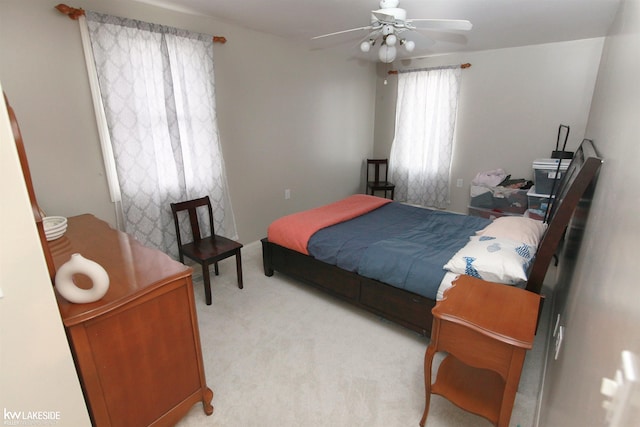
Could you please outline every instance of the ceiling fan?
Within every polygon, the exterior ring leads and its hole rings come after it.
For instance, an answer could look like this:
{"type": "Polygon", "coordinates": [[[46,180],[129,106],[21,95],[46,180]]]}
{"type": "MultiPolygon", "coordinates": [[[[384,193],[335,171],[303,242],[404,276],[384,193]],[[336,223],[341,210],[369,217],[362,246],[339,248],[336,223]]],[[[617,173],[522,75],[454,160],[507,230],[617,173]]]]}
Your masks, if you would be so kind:
{"type": "Polygon", "coordinates": [[[370,34],[360,43],[360,50],[365,53],[370,51],[379,42],[380,48],[377,54],[381,62],[390,63],[396,59],[398,45],[404,48],[406,52],[412,52],[415,48],[415,42],[406,38],[403,33],[420,29],[445,31],[452,30],[469,31],[472,27],[472,23],[466,20],[442,19],[407,19],[406,10],[398,7],[399,0],[380,0],[380,9],[371,12],[371,25],[335,32],[315,37],[312,40],[358,31],[369,30],[370,34]]]}

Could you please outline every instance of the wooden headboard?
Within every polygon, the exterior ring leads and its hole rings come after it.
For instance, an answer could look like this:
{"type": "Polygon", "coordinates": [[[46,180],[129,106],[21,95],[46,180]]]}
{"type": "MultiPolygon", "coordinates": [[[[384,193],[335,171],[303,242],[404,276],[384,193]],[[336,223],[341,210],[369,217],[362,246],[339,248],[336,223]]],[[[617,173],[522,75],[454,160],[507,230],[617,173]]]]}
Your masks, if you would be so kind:
{"type": "Polygon", "coordinates": [[[526,289],[539,294],[549,265],[561,241],[574,212],[576,207],[590,185],[595,184],[595,179],[604,160],[599,158],[591,140],[585,139],[576,152],[568,168],[557,187],[556,197],[549,207],[550,211],[547,229],[538,248],[534,262],[530,270],[526,289]]]}

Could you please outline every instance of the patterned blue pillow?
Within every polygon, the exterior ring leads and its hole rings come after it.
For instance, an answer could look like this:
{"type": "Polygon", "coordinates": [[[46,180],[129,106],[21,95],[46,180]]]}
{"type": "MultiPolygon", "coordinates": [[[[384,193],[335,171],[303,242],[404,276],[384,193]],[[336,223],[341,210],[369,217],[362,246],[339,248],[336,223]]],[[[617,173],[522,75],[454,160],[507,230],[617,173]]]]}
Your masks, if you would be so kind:
{"type": "Polygon", "coordinates": [[[444,269],[456,274],[465,274],[488,281],[514,285],[526,282],[528,268],[535,254],[535,248],[524,243],[490,236],[472,236],[467,244],[461,249],[445,264],[444,269]]]}

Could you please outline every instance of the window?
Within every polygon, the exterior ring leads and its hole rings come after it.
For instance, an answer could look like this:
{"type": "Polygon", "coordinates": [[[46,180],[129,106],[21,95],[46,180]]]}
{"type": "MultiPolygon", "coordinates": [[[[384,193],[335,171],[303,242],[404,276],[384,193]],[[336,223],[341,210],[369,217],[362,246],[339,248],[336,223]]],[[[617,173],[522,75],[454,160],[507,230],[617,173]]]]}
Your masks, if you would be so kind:
{"type": "Polygon", "coordinates": [[[390,180],[396,184],[395,199],[415,204],[440,208],[445,208],[449,202],[449,192],[450,172],[461,69],[457,66],[399,73],[396,111],[395,134],[390,156],[390,180]]]}

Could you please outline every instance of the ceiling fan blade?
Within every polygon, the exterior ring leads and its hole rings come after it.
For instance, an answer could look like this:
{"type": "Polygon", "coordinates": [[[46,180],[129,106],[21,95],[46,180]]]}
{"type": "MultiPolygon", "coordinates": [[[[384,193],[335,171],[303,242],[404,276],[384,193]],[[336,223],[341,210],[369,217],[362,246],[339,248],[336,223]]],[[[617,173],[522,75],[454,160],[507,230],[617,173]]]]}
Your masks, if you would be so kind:
{"type": "Polygon", "coordinates": [[[364,41],[369,40],[373,40],[377,39],[381,34],[382,36],[382,30],[380,29],[376,29],[372,31],[364,37],[360,39],[358,44],[364,41]]]}
{"type": "Polygon", "coordinates": [[[426,29],[417,29],[413,32],[419,32],[424,34],[428,37],[436,42],[441,43],[451,43],[455,44],[464,45],[468,43],[468,38],[466,34],[457,32],[440,31],[436,30],[426,29]]]}
{"type": "Polygon", "coordinates": [[[401,38],[414,41],[418,45],[425,46],[427,47],[435,44],[435,40],[429,35],[424,34],[416,31],[408,31],[403,33],[401,38]]]}
{"type": "Polygon", "coordinates": [[[373,28],[370,24],[369,26],[362,27],[350,29],[326,34],[318,36],[312,38],[312,40],[315,40],[328,37],[346,33],[365,30],[370,30],[373,28]]]}
{"type": "Polygon", "coordinates": [[[471,22],[467,20],[439,19],[410,19],[405,22],[419,28],[425,29],[442,30],[456,30],[467,31],[471,30],[473,26],[471,22]]]}

